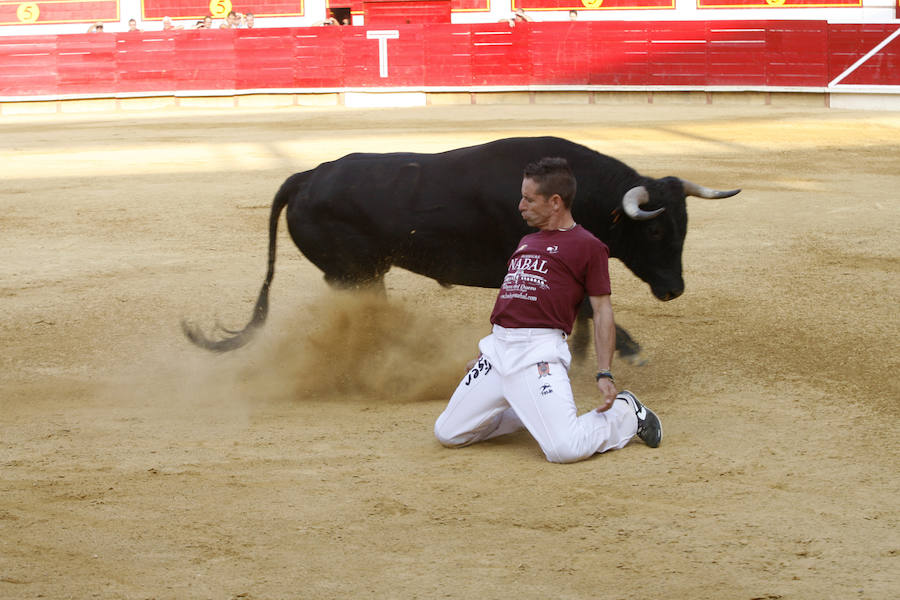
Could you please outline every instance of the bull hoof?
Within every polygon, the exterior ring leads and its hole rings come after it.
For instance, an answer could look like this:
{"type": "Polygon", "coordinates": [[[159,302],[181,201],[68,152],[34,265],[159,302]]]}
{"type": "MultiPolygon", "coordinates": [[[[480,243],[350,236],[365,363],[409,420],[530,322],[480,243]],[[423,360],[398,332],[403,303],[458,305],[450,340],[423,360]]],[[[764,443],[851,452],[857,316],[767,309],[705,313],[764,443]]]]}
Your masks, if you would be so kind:
{"type": "Polygon", "coordinates": [[[649,362],[649,358],[648,358],[640,352],[635,353],[631,353],[627,354],[619,353],[618,359],[630,365],[639,367],[647,365],[649,362]]]}

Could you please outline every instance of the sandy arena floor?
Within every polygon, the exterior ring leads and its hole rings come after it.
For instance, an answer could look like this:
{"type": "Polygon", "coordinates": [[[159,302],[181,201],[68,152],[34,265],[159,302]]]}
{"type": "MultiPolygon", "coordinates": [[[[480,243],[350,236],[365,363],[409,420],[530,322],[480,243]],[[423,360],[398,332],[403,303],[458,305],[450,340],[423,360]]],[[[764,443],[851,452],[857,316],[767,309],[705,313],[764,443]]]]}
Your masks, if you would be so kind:
{"type": "MultiPolygon", "coordinates": [[[[900,114],[765,106],[544,106],[534,105],[365,110],[297,108],[1,118],[0,123],[0,598],[211,598],[218,599],[476,598],[893,599],[900,589],[898,417],[900,413],[900,114]],[[387,278],[391,305],[330,293],[315,268],[295,250],[282,226],[270,317],[263,335],[247,348],[219,357],[190,346],[178,328],[181,319],[243,327],[264,275],[268,212],[273,194],[285,176],[352,151],[441,150],[511,135],[558,134],[616,156],[650,176],[678,175],[708,186],[745,190],[731,201],[690,200],[684,296],[665,305],[617,262],[612,277],[617,318],[643,345],[652,362],[643,368],[616,363],[617,380],[661,414],[667,437],[656,451],[638,443],[575,465],[549,465],[527,433],[461,450],[445,450],[432,438],[432,427],[487,322],[495,291],[442,287],[398,269],[387,278]]],[[[571,372],[582,409],[592,408],[593,371],[587,366],[571,372]]]]}

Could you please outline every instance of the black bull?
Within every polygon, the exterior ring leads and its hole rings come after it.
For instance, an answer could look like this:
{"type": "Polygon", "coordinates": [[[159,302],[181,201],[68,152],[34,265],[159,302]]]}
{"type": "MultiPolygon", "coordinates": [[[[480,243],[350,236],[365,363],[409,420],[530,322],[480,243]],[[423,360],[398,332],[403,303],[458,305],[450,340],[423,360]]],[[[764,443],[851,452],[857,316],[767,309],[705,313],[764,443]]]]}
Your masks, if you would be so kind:
{"type": "MultiPolygon", "coordinates": [[[[383,276],[394,265],[434,279],[441,284],[498,288],[507,272],[507,262],[520,238],[531,231],[517,211],[523,168],[527,163],[548,156],[566,157],[575,173],[578,191],[572,209],[575,220],[607,244],[611,253],[648,285],[659,300],[671,300],[683,292],[681,256],[687,226],[686,195],[714,198],[730,197],[741,190],[716,191],[673,177],[658,179],[645,177],[618,160],[558,137],[502,139],[485,144],[437,153],[352,154],[287,178],[275,196],[269,219],[268,269],[250,321],[242,331],[224,331],[220,339],[208,339],[201,331],[183,322],[184,333],[196,345],[215,351],[227,351],[244,345],[265,321],[268,310],[268,293],[274,274],[277,229],[281,212],[286,206],[289,232],[300,251],[323,272],[328,283],[341,288],[383,284],[383,276]]],[[[637,359],[640,347],[617,325],[617,348],[624,359],[637,359]]],[[[576,355],[584,350],[589,336],[576,336],[576,355]]]]}

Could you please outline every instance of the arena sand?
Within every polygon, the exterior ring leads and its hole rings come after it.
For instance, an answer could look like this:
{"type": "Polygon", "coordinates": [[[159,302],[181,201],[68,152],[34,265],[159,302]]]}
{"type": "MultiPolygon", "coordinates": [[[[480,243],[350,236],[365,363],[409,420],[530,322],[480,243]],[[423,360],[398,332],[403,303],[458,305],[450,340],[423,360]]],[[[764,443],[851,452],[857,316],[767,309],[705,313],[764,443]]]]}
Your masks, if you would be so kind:
{"type": "MultiPolygon", "coordinates": [[[[898,335],[900,331],[900,114],[766,106],[594,106],[434,106],[403,110],[285,109],[5,117],[0,121],[0,248],[0,333],[0,598],[736,598],[896,598],[900,585],[898,526],[898,335]],[[745,190],[731,201],[690,200],[684,297],[662,304],[618,262],[612,266],[616,316],[646,348],[649,366],[614,365],[618,381],[660,413],[667,437],[656,451],[639,444],[574,465],[550,465],[526,433],[461,450],[444,450],[432,438],[432,426],[487,326],[493,290],[449,288],[397,269],[388,274],[388,300],[329,292],[318,271],[295,250],[282,226],[269,323],[251,346],[220,357],[190,346],[179,331],[180,319],[239,328],[247,321],[264,273],[268,207],[285,176],[352,151],[439,151],[509,135],[561,135],[618,157],[649,176],[674,174],[713,187],[745,190]]],[[[572,369],[576,397],[584,411],[595,403],[589,363],[572,369]]]]}

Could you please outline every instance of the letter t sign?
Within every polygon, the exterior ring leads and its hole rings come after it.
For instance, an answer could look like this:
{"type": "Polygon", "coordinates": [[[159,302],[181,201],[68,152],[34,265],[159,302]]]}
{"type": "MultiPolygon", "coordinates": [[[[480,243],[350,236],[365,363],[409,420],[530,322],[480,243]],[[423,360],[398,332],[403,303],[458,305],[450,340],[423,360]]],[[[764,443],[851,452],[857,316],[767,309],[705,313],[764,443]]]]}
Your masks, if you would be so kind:
{"type": "Polygon", "coordinates": [[[367,32],[367,39],[378,39],[379,47],[379,76],[382,78],[388,78],[387,39],[399,39],[399,30],[372,30],[367,32]]]}

